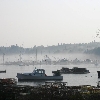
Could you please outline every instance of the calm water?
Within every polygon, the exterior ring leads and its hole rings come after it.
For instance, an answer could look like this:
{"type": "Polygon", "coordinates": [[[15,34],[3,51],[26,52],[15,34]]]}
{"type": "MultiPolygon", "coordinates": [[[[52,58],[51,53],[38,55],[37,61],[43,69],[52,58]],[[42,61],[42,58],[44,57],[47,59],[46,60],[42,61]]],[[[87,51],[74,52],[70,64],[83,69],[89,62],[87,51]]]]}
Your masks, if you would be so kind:
{"type": "MultiPolygon", "coordinates": [[[[45,65],[39,66],[41,65],[35,66],[17,66],[11,65],[13,66],[9,65],[11,66],[0,66],[0,70],[5,70],[6,68],[6,73],[0,73],[0,78],[14,78],[18,79],[16,77],[17,73],[22,72],[20,73],[28,72],[32,72],[35,67],[37,68],[41,68],[45,69],[47,75],[52,75],[52,71],[55,70],[63,68],[61,67],[66,67],[70,68],[75,67],[83,67],[87,68],[90,72],[89,74],[63,74],[63,80],[61,81],[66,82],[68,82],[68,86],[73,86],[84,85],[88,85],[97,86],[98,78],[97,71],[99,71],[100,69],[100,65],[96,66],[92,64],[91,65],[87,64],[88,65],[84,64],[85,65],[81,64],[83,65],[45,65]]],[[[35,85],[43,84],[46,82],[44,81],[40,82],[19,82],[16,84],[21,85],[32,85],[30,86],[35,85]]]]}

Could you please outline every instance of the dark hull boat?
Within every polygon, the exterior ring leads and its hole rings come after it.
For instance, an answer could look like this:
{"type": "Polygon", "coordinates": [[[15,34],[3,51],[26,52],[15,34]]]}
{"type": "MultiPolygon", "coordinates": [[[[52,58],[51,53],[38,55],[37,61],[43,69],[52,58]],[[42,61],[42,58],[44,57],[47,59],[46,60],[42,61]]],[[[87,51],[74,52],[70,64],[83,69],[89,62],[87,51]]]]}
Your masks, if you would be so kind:
{"type": "Polygon", "coordinates": [[[6,70],[0,70],[0,73],[6,73],[6,70]]]}
{"type": "Polygon", "coordinates": [[[98,75],[98,78],[100,78],[100,71],[97,71],[98,75]]]}
{"type": "MultiPolygon", "coordinates": [[[[63,69],[57,70],[58,71],[62,74],[85,74],[90,73],[89,70],[85,69],[87,68],[82,68],[74,67],[71,69],[63,67],[61,68],[63,69]]],[[[52,73],[55,73],[56,71],[52,71],[52,73]]]]}

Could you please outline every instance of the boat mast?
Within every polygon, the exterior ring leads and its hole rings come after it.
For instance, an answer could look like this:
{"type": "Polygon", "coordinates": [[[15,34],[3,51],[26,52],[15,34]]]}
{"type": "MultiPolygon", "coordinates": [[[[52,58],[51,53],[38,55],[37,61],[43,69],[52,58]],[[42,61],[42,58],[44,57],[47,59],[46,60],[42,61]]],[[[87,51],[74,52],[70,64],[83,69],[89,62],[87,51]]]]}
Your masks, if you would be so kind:
{"type": "Polygon", "coordinates": [[[20,58],[20,64],[21,62],[21,58],[22,60],[21,54],[21,50],[20,52],[20,56],[19,54],[20,58]]]}
{"type": "Polygon", "coordinates": [[[37,64],[37,48],[36,50],[36,66],[37,64]]]}
{"type": "Polygon", "coordinates": [[[5,54],[3,52],[3,67],[4,65],[4,58],[5,54]]]}

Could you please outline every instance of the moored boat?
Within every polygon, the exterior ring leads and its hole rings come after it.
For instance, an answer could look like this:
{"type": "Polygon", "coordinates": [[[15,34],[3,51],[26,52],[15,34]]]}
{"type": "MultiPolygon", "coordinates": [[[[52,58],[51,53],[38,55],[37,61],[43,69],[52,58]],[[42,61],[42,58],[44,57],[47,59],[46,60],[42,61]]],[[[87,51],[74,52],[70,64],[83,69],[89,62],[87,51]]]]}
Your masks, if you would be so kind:
{"type": "Polygon", "coordinates": [[[100,71],[97,71],[98,75],[98,78],[100,78],[100,71]]]}
{"type": "Polygon", "coordinates": [[[6,70],[0,70],[0,73],[6,73],[6,70]]]}
{"type": "MultiPolygon", "coordinates": [[[[71,69],[64,67],[62,67],[62,69],[56,71],[58,71],[62,74],[85,74],[90,73],[89,70],[85,69],[87,68],[82,68],[74,67],[71,69]]],[[[55,73],[55,71],[52,71],[52,73],[55,73]]]]}
{"type": "Polygon", "coordinates": [[[61,75],[58,73],[54,73],[53,76],[48,76],[45,74],[45,70],[43,69],[37,69],[35,68],[32,73],[17,73],[17,76],[16,76],[18,79],[18,81],[23,81],[28,80],[26,81],[40,80],[63,80],[63,76],[59,76],[61,75]]]}

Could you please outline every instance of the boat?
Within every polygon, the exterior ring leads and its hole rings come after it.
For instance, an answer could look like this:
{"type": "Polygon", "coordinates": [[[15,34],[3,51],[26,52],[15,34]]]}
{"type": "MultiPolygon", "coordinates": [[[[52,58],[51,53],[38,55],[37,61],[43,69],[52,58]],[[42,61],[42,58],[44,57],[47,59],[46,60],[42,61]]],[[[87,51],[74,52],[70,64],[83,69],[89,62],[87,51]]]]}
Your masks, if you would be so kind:
{"type": "Polygon", "coordinates": [[[17,76],[16,76],[18,79],[18,81],[27,81],[25,80],[29,81],[40,80],[63,80],[63,76],[61,76],[59,72],[54,73],[52,76],[48,76],[45,74],[45,70],[43,69],[36,69],[36,68],[32,71],[34,72],[28,73],[17,73],[17,76]]]}
{"type": "Polygon", "coordinates": [[[25,66],[25,64],[21,63],[20,62],[19,66],[25,66]]]}
{"type": "Polygon", "coordinates": [[[100,71],[97,71],[98,75],[98,78],[100,78],[100,71]]]}
{"type": "Polygon", "coordinates": [[[0,73],[6,73],[6,70],[0,70],[0,73]]]}
{"type": "MultiPolygon", "coordinates": [[[[74,67],[71,69],[64,67],[61,68],[63,69],[57,70],[58,71],[62,74],[85,74],[90,73],[89,70],[85,69],[87,68],[82,68],[74,67]]],[[[55,73],[56,71],[52,71],[52,73],[55,73]]]]}

